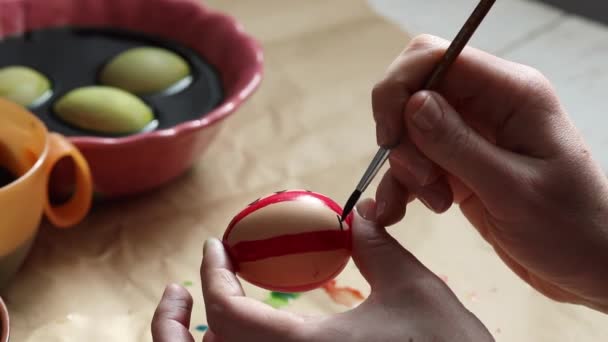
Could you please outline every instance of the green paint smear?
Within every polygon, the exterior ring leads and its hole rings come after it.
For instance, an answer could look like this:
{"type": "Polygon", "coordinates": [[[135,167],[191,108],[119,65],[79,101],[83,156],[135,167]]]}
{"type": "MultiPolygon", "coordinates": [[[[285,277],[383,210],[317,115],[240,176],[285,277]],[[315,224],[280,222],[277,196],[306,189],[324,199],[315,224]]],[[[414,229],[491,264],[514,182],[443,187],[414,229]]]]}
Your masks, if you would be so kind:
{"type": "Polygon", "coordinates": [[[263,302],[275,308],[279,308],[287,306],[289,304],[288,300],[280,298],[275,298],[271,296],[270,296],[263,302]]]}
{"type": "Polygon", "coordinates": [[[291,293],[275,292],[271,292],[266,300],[264,300],[265,303],[270,305],[275,308],[279,308],[287,306],[289,304],[290,300],[296,299],[301,296],[300,295],[299,293],[291,293]]]}
{"type": "Polygon", "coordinates": [[[187,287],[188,286],[192,286],[193,284],[193,282],[191,281],[184,281],[182,284],[187,287]]]}
{"type": "Polygon", "coordinates": [[[280,298],[288,300],[291,299],[296,299],[301,296],[300,295],[299,293],[293,293],[275,292],[271,292],[270,295],[271,297],[276,298],[280,298]]]}
{"type": "Polygon", "coordinates": [[[201,324],[201,325],[196,326],[196,330],[201,332],[205,332],[208,328],[208,326],[204,325],[201,324]]]}

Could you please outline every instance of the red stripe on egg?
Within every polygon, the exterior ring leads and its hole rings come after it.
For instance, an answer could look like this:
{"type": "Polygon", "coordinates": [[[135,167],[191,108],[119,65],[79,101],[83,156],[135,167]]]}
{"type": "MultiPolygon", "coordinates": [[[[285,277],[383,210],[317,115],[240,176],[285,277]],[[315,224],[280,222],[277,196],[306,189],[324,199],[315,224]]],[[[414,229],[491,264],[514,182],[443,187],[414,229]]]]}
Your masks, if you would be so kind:
{"type": "Polygon", "coordinates": [[[230,255],[240,262],[249,262],[272,257],[294,254],[342,249],[350,249],[350,240],[349,236],[345,231],[335,230],[325,230],[287,235],[283,235],[268,239],[237,242],[234,246],[227,246],[230,255]]]}

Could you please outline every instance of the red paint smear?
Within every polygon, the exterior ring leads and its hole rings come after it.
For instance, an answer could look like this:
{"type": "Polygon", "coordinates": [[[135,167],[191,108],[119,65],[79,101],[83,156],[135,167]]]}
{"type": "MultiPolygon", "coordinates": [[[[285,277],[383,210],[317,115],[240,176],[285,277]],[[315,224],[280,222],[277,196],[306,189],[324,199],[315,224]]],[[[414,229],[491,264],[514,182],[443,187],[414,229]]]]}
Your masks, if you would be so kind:
{"type": "Polygon", "coordinates": [[[352,307],[358,302],[363,301],[365,298],[361,292],[357,290],[350,287],[340,287],[336,286],[336,281],[335,279],[328,282],[322,286],[326,292],[336,303],[347,306],[352,307]]]}
{"type": "Polygon", "coordinates": [[[439,275],[439,277],[443,282],[447,284],[448,280],[448,277],[445,275],[439,275]]]}
{"type": "Polygon", "coordinates": [[[292,254],[326,251],[341,249],[350,250],[350,240],[347,231],[333,230],[300,233],[289,235],[283,235],[272,238],[261,240],[243,241],[228,247],[230,255],[238,262],[249,262],[267,258],[276,257],[292,254]]]}
{"type": "MultiPolygon", "coordinates": [[[[266,206],[277,203],[287,201],[295,201],[300,198],[311,197],[321,200],[324,204],[339,215],[342,213],[342,208],[337,203],[327,196],[317,193],[300,190],[293,190],[276,194],[276,193],[260,199],[260,200],[244,209],[235,216],[230,223],[224,234],[223,239],[225,241],[236,224],[241,220],[250,214],[266,206]]],[[[352,217],[353,213],[351,212],[345,220],[349,227],[352,226],[352,217]]]]}

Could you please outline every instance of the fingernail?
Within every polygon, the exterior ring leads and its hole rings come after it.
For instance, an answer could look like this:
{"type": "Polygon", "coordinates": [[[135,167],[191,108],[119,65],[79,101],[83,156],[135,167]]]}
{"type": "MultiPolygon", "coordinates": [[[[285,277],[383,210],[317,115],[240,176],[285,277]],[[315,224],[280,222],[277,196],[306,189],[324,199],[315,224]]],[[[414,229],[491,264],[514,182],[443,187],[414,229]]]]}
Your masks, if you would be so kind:
{"type": "Polygon", "coordinates": [[[364,219],[370,221],[375,219],[376,215],[376,207],[374,201],[370,199],[366,199],[358,203],[355,209],[364,219]]]}
{"type": "Polygon", "coordinates": [[[206,240],[203,247],[203,257],[213,249],[218,249],[223,250],[224,246],[222,241],[217,238],[213,237],[206,240]]]}
{"type": "Polygon", "coordinates": [[[443,113],[441,108],[436,100],[432,95],[428,94],[422,104],[412,116],[412,120],[416,128],[424,132],[431,131],[441,119],[443,113]]]}
{"type": "Polygon", "coordinates": [[[426,191],[420,194],[419,195],[419,200],[424,204],[430,209],[436,212],[440,212],[444,210],[447,204],[447,200],[443,194],[435,191],[426,191]]]}
{"type": "Polygon", "coordinates": [[[386,201],[382,200],[376,204],[376,219],[378,219],[385,213],[386,207],[386,201]]]}
{"type": "Polygon", "coordinates": [[[163,293],[163,297],[171,296],[172,295],[177,291],[179,291],[180,288],[179,285],[178,285],[174,283],[171,283],[166,286],[164,291],[163,293]]]}
{"type": "Polygon", "coordinates": [[[419,202],[421,202],[429,209],[434,211],[433,207],[432,206],[424,197],[421,196],[417,198],[421,201],[419,202]]]}
{"type": "Polygon", "coordinates": [[[211,239],[207,239],[204,244],[203,249],[203,256],[205,256],[207,251],[209,250],[209,246],[212,242],[211,243],[211,239]]]}
{"type": "Polygon", "coordinates": [[[377,142],[379,146],[387,146],[391,145],[392,141],[391,140],[391,134],[390,127],[387,125],[383,123],[379,123],[376,127],[377,127],[377,142]]]}

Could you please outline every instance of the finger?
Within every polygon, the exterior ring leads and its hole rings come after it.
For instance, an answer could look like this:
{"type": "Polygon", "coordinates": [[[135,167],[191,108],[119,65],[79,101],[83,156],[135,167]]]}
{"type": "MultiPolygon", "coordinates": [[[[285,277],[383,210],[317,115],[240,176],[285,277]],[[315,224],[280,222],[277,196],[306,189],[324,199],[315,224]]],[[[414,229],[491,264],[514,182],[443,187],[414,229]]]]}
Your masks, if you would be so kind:
{"type": "Polygon", "coordinates": [[[447,180],[450,187],[452,191],[453,197],[453,201],[458,204],[466,200],[472,195],[472,191],[460,180],[452,174],[447,174],[447,180]]]}
{"type": "Polygon", "coordinates": [[[209,239],[205,244],[203,261],[201,267],[201,276],[205,306],[209,328],[220,338],[227,341],[242,341],[246,340],[257,341],[291,341],[303,331],[303,321],[301,317],[294,314],[278,310],[257,300],[243,296],[244,292],[234,272],[234,268],[222,243],[216,239],[209,239]]]}
{"type": "Polygon", "coordinates": [[[154,314],[152,321],[152,333],[153,341],[158,342],[189,342],[194,340],[188,329],[189,329],[193,301],[189,292],[179,285],[173,284],[167,287],[164,292],[160,302],[154,314]]]}
{"type": "Polygon", "coordinates": [[[460,179],[468,187],[482,198],[492,203],[502,202],[526,184],[526,172],[534,170],[528,166],[535,160],[509,152],[491,144],[465,123],[457,112],[438,94],[434,92],[422,91],[412,97],[406,109],[406,118],[409,136],[417,147],[428,157],[442,168],[460,179]]]}
{"type": "MultiPolygon", "coordinates": [[[[446,180],[441,178],[441,172],[439,168],[419,151],[417,147],[413,144],[407,136],[404,136],[399,145],[392,149],[389,158],[389,162],[391,166],[391,172],[396,180],[412,194],[419,198],[425,206],[437,213],[445,212],[453,203],[451,189],[446,180]]],[[[379,209],[382,209],[383,202],[378,202],[379,209]]],[[[383,226],[389,225],[382,221],[378,221],[383,226]]]]}
{"type": "Polygon", "coordinates": [[[376,203],[370,199],[360,201],[356,208],[352,227],[353,241],[353,259],[358,268],[370,285],[373,293],[378,293],[389,296],[399,292],[407,287],[417,286],[417,279],[427,279],[431,277],[440,282],[442,281],[435,276],[410,253],[405,249],[381,227],[375,221],[376,203]]]}
{"type": "Polygon", "coordinates": [[[409,202],[409,192],[393,177],[390,169],[385,172],[385,173],[378,186],[376,192],[377,209],[376,214],[376,219],[378,223],[384,226],[389,226],[401,220],[405,215],[407,203],[409,202]]]}
{"type": "Polygon", "coordinates": [[[220,240],[212,238],[206,241],[204,247],[203,258],[201,270],[202,287],[205,297],[211,300],[222,299],[233,296],[243,296],[245,295],[242,287],[235,274],[233,265],[220,240]]]}
{"type": "Polygon", "coordinates": [[[438,213],[442,213],[450,207],[453,200],[450,186],[444,178],[437,178],[434,183],[424,186],[425,187],[418,185],[409,171],[405,170],[397,164],[394,168],[391,164],[390,172],[392,176],[403,188],[408,189],[409,193],[418,199],[430,209],[438,213]]]}
{"type": "Polygon", "coordinates": [[[411,175],[411,180],[409,180],[407,185],[410,190],[414,190],[420,187],[433,183],[440,175],[440,171],[438,167],[419,151],[417,147],[411,142],[407,136],[404,136],[399,145],[391,149],[391,152],[389,156],[389,163],[396,171],[400,171],[402,173],[411,175]]]}
{"type": "Polygon", "coordinates": [[[443,176],[434,183],[419,189],[416,194],[418,199],[429,209],[437,213],[442,213],[448,210],[451,206],[453,202],[453,196],[451,188],[446,180],[443,176]]]}
{"type": "Polygon", "coordinates": [[[375,85],[372,91],[372,105],[373,115],[376,125],[376,135],[378,145],[385,147],[392,147],[399,143],[404,131],[403,117],[395,113],[401,113],[410,95],[406,89],[402,89],[398,87],[394,87],[392,83],[382,81],[375,85]]]}
{"type": "Polygon", "coordinates": [[[213,331],[209,329],[209,331],[208,329],[203,337],[203,342],[221,342],[221,340],[213,331]]]}

